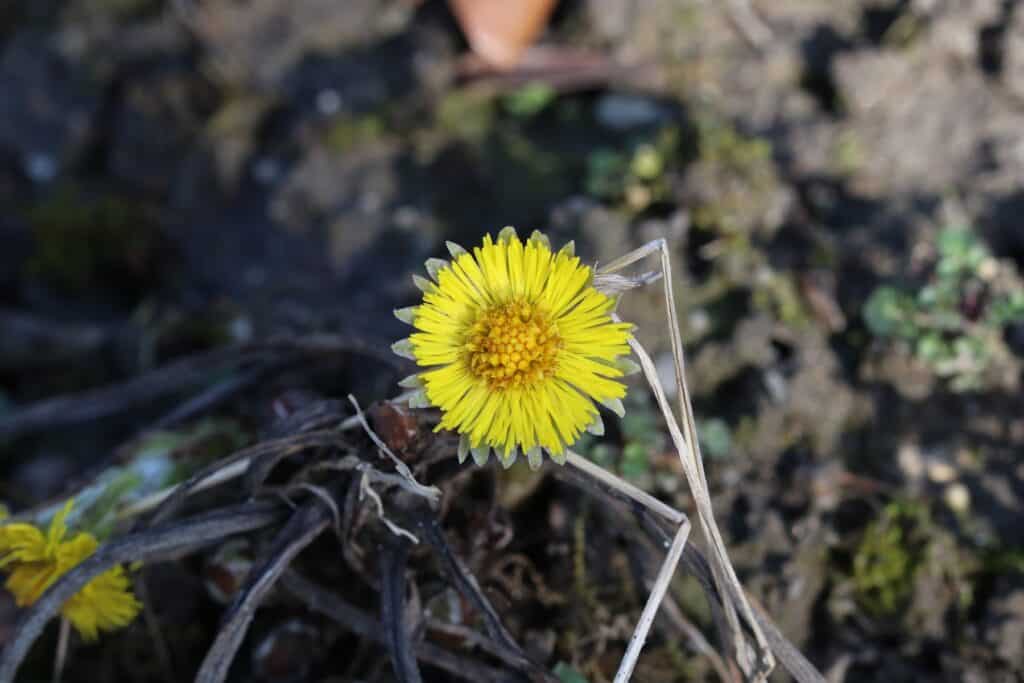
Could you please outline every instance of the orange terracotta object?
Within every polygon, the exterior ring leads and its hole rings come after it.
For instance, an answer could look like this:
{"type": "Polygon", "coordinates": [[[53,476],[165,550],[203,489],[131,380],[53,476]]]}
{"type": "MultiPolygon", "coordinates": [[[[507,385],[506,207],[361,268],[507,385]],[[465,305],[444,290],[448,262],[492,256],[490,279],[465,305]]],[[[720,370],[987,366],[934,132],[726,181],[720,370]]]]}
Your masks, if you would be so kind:
{"type": "Polygon", "coordinates": [[[515,65],[526,50],[544,29],[558,0],[448,0],[453,12],[474,53],[495,67],[508,68],[515,65]]]}

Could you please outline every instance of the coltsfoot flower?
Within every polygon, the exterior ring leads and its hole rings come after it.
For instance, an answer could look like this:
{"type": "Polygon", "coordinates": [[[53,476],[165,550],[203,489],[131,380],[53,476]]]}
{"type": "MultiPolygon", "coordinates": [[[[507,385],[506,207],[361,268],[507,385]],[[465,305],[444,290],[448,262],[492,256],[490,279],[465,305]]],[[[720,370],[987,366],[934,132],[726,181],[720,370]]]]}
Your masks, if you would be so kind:
{"type": "Polygon", "coordinates": [[[553,253],[546,236],[536,231],[524,244],[512,228],[505,228],[495,242],[488,234],[472,254],[450,242],[451,262],[433,258],[425,265],[432,279],[413,276],[424,295],[422,305],[397,311],[395,315],[417,330],[392,348],[427,369],[401,382],[404,387],[416,389],[411,405],[439,407],[443,415],[437,429],[450,429],[460,434],[459,459],[463,462],[470,452],[478,463],[484,464],[493,448],[507,467],[522,450],[532,467],[539,467],[545,451],[558,462],[564,462],[566,448],[575,443],[584,430],[603,431],[595,400],[621,415],[625,385],[619,380],[632,363],[625,360],[632,325],[613,321],[614,298],[594,288],[594,272],[574,255],[572,243],[553,253]]]}
{"type": "MultiPolygon", "coordinates": [[[[70,500],[53,518],[45,534],[34,525],[23,523],[0,524],[0,569],[9,575],[4,587],[12,593],[18,606],[30,606],[58,579],[95,552],[98,546],[97,538],[86,532],[81,532],[66,540],[67,532],[66,520],[73,504],[70,500]]],[[[129,580],[121,566],[116,566],[93,579],[63,605],[61,613],[87,641],[94,641],[101,631],[121,628],[131,622],[142,608],[130,590],[129,580]]]]}

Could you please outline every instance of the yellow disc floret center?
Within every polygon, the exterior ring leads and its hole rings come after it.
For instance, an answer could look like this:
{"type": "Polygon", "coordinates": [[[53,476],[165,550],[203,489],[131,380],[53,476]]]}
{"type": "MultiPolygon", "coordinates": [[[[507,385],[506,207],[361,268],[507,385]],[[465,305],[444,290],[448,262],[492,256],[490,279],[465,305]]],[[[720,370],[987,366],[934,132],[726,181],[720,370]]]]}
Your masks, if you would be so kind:
{"type": "Polygon", "coordinates": [[[483,311],[471,327],[466,341],[467,361],[472,374],[484,380],[491,389],[526,388],[554,374],[562,341],[555,326],[546,313],[534,304],[519,299],[510,302],[493,306],[483,311]]]}

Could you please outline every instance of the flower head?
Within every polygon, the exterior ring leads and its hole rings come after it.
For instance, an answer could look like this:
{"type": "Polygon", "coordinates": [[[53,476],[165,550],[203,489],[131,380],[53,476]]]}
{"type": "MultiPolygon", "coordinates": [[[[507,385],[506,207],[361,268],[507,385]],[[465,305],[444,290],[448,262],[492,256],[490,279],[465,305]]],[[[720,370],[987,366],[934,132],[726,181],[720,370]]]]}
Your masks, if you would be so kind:
{"type": "Polygon", "coordinates": [[[426,266],[434,281],[413,277],[424,293],[422,306],[396,311],[397,317],[413,325],[416,331],[392,348],[427,368],[402,384],[420,389],[413,404],[439,406],[443,415],[437,429],[451,429],[461,434],[460,460],[470,451],[478,462],[485,462],[492,448],[498,452],[504,464],[510,465],[520,450],[526,453],[532,467],[540,466],[543,451],[563,462],[565,449],[576,441],[585,429],[600,430],[600,417],[594,401],[602,402],[620,413],[625,386],[618,380],[624,373],[618,359],[628,353],[631,325],[611,319],[616,300],[594,288],[594,273],[573,254],[571,243],[555,254],[543,234],[536,232],[525,243],[508,227],[494,241],[488,234],[472,254],[449,242],[452,262],[431,259],[426,266]]]}
{"type": "MultiPolygon", "coordinates": [[[[80,532],[68,540],[66,520],[73,503],[69,501],[53,518],[45,534],[32,524],[16,523],[0,525],[0,569],[9,575],[4,587],[12,593],[18,606],[31,605],[59,578],[95,552],[99,542],[90,533],[80,532]]],[[[116,566],[93,579],[63,605],[62,613],[86,640],[95,640],[101,630],[113,630],[129,624],[138,613],[141,606],[130,591],[129,581],[122,567],[116,566]]]]}

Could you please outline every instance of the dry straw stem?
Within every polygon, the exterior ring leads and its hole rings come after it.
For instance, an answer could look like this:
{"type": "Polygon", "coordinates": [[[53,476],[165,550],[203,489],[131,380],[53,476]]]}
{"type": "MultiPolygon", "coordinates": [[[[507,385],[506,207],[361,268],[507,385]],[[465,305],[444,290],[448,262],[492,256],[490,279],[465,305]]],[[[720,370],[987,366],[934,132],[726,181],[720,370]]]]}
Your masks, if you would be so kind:
{"type": "MultiPolygon", "coordinates": [[[[672,285],[670,254],[664,238],[651,242],[599,269],[598,274],[614,273],[653,254],[659,255],[682,426],[673,412],[651,357],[639,342],[632,338],[630,345],[640,362],[643,373],[653,392],[666,421],[697,508],[699,522],[709,546],[709,561],[717,588],[723,599],[726,617],[733,635],[737,660],[749,680],[764,681],[774,667],[774,657],[729,559],[723,540],[714,519],[709,491],[701,457],[689,390],[685,377],[685,362],[672,285]],[[756,652],[746,640],[740,621],[740,616],[754,636],[757,644],[756,652]]],[[[623,669],[629,666],[630,674],[635,662],[628,660],[638,638],[637,652],[647,631],[641,632],[644,623],[642,619],[616,679],[617,683],[628,681],[629,673],[623,676],[623,669]]],[[[655,588],[664,593],[662,574],[673,572],[679,553],[673,557],[672,551],[655,583],[655,588]]],[[[679,540],[682,526],[672,549],[679,540]]]]}

